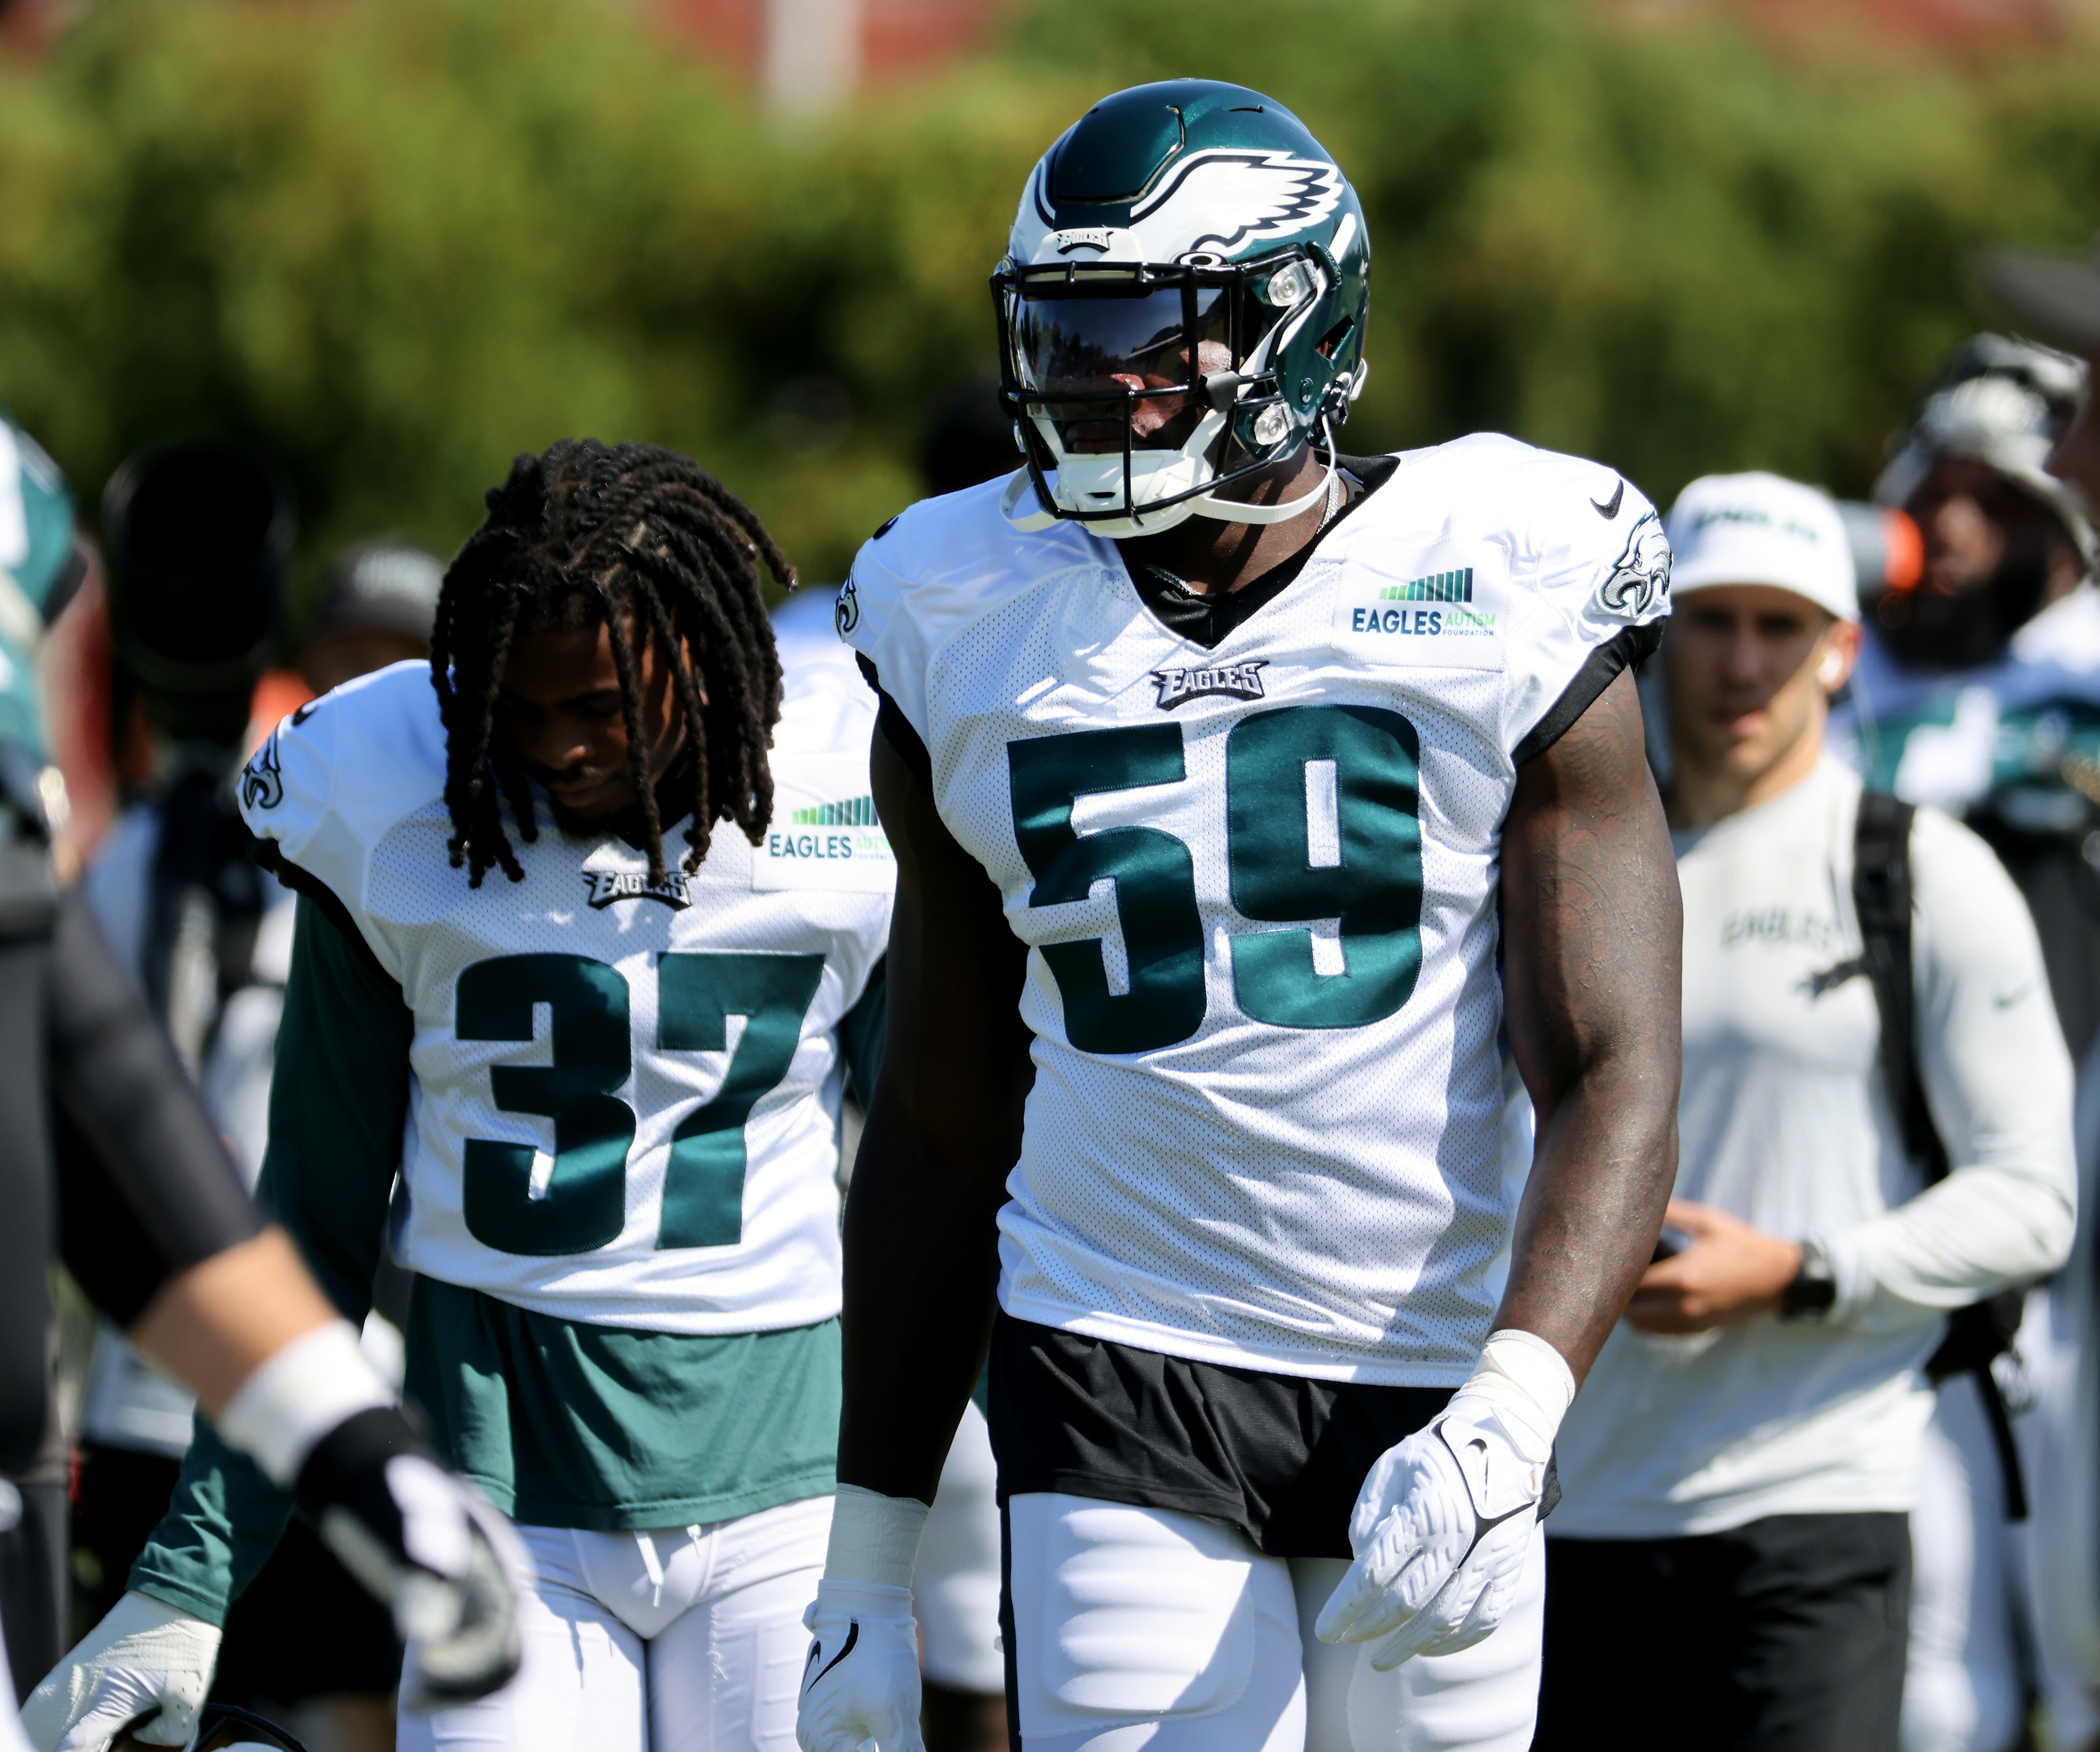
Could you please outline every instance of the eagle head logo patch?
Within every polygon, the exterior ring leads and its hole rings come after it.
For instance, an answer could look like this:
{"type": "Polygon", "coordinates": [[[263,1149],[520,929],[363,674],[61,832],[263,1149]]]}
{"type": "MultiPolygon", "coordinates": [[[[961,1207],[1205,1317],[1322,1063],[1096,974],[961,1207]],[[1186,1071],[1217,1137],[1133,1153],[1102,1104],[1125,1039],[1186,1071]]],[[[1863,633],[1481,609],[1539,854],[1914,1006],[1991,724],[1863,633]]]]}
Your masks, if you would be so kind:
{"type": "Polygon", "coordinates": [[[1599,600],[1610,614],[1637,622],[1657,606],[1668,602],[1672,560],[1670,549],[1657,514],[1651,510],[1636,523],[1619,558],[1599,590],[1599,600]]]}

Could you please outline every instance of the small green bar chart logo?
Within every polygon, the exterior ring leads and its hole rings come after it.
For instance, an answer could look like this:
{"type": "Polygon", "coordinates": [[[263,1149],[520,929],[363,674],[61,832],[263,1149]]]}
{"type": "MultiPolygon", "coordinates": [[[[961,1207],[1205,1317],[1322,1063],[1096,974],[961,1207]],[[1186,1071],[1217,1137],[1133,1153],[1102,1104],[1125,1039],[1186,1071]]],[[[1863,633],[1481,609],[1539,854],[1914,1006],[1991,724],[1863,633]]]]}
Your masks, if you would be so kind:
{"type": "Polygon", "coordinates": [[[1473,569],[1467,567],[1434,574],[1401,585],[1384,586],[1379,593],[1379,601],[1469,602],[1472,600],[1473,569]]]}
{"type": "Polygon", "coordinates": [[[871,827],[880,824],[872,795],[869,795],[796,810],[792,814],[792,823],[797,826],[849,827],[871,827]]]}

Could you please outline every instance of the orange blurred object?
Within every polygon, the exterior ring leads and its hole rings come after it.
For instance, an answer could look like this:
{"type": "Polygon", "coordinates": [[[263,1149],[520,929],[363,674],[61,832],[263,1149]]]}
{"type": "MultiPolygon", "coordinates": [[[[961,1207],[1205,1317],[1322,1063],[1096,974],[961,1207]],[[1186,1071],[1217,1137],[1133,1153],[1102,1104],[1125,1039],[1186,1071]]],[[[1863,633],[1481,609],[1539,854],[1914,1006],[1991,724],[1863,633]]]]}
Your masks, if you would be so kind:
{"type": "Polygon", "coordinates": [[[1921,579],[1926,559],[1922,533],[1914,519],[1904,510],[1892,509],[1883,511],[1882,521],[1886,553],[1885,580],[1886,589],[1900,595],[1915,589],[1921,579]]]}
{"type": "Polygon", "coordinates": [[[252,695],[249,724],[243,759],[252,754],[283,718],[316,697],[302,677],[294,669],[275,669],[264,672],[252,695]]]}

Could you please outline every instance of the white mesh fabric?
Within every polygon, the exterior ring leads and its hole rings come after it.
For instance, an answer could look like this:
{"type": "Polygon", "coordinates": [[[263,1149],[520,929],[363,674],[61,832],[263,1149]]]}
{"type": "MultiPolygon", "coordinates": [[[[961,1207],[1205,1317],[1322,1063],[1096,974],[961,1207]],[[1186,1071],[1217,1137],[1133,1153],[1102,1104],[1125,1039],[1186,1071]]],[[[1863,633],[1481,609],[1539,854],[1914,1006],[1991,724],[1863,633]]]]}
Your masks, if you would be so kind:
{"type": "MultiPolygon", "coordinates": [[[[1515,1194],[1499,1173],[1501,986],[1494,965],[1500,832],[1515,784],[1512,752],[1599,646],[1630,622],[1666,612],[1666,594],[1616,615],[1598,600],[1647,504],[1604,470],[1493,438],[1406,455],[1393,479],[1330,536],[1299,579],[1211,651],[1169,633],[1141,603],[1111,545],[1062,528],[1016,537],[983,491],[920,505],[857,561],[854,642],[927,739],[942,819],[999,885],[1014,931],[1034,948],[1023,1003],[1039,1067],[1002,1227],[1002,1304],[1016,1317],[1189,1357],[1322,1377],[1427,1385],[1462,1381],[1487,1333],[1515,1194]],[[1227,736],[1255,715],[1338,704],[1399,714],[1418,738],[1422,891],[1419,974],[1398,1010],[1359,1026],[1286,1026],[1251,1019],[1237,1000],[1233,942],[1253,933],[1312,929],[1312,970],[1324,978],[1346,964],[1335,920],[1255,920],[1237,908],[1228,830],[1227,736]],[[1059,734],[1171,724],[1180,728],[1182,780],[1080,796],[1070,818],[1080,837],[1127,825],[1163,831],[1188,849],[1202,935],[1203,1014],[1187,1037],[1132,1053],[1077,1048],[1044,947],[1098,937],[1110,992],[1129,989],[1118,883],[1096,883],[1089,898],[1041,907],[1017,836],[1008,745],[1059,734]],[[1162,671],[1225,672],[1229,679],[1162,708],[1162,671]],[[1358,609],[1380,616],[1375,636],[1350,630],[1358,609]]],[[[1331,774],[1283,773],[1273,809],[1289,825],[1331,774]]]]}
{"type": "MultiPolygon", "coordinates": [[[[739,1332],[805,1326],[838,1312],[836,1030],[886,947],[893,865],[863,856],[847,886],[840,861],[804,860],[771,886],[757,886],[760,856],[731,824],[719,823],[682,909],[637,891],[594,905],[621,873],[645,885],[646,855],[617,839],[569,836],[540,809],[536,841],[511,833],[524,881],[490,870],[478,889],[448,860],[442,733],[426,664],[404,664],[330,695],[299,725],[288,720],[272,740],[283,796],[271,806],[245,805],[248,823],[341,898],[415,1013],[414,1079],[403,1158],[408,1211],[395,1247],[408,1268],[562,1318],[674,1333],[739,1332]],[[471,1138],[537,1150],[533,1198],[544,1196],[556,1145],[552,1119],[498,1105],[491,1070],[554,1062],[550,1008],[534,1005],[532,1042],[458,1039],[456,1004],[461,973],[478,963],[539,953],[583,957],[615,969],[625,986],[631,1069],[612,1093],[635,1117],[625,1167],[624,1217],[616,1237],[582,1251],[549,1255],[505,1251],[477,1237],[465,1211],[464,1147],[471,1138]],[[667,1050],[657,1044],[664,957],[696,953],[822,956],[823,968],[783,1076],[758,1098],[745,1123],[740,1238],[719,1246],[659,1247],[673,1132],[722,1088],[748,1022],[730,1012],[722,1051],[667,1050]]],[[[866,755],[873,696],[829,683],[792,693],[774,757],[776,830],[792,831],[797,812],[855,818],[869,792],[866,755]]],[[[684,851],[682,823],[665,828],[666,857],[674,864],[684,851]]],[[[881,836],[862,824],[852,835],[863,842],[881,836]]]]}

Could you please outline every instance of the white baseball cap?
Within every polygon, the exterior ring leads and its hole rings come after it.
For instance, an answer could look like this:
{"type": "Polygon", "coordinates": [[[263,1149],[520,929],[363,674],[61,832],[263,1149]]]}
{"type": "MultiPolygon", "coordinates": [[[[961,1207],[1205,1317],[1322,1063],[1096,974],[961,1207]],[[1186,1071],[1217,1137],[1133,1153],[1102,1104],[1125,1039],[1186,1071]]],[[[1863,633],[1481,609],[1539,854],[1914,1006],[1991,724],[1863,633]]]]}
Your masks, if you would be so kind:
{"type": "Polygon", "coordinates": [[[1840,620],[1857,620],[1860,614],[1856,576],[1846,531],[1835,502],[1823,492],[1768,472],[1701,476],[1685,487],[1669,514],[1665,527],[1674,556],[1670,589],[1679,598],[1702,589],[1734,585],[1766,585],[1798,594],[1840,620]]]}

